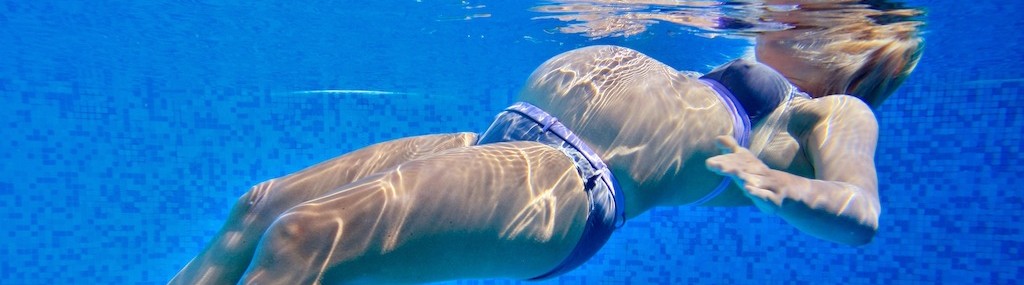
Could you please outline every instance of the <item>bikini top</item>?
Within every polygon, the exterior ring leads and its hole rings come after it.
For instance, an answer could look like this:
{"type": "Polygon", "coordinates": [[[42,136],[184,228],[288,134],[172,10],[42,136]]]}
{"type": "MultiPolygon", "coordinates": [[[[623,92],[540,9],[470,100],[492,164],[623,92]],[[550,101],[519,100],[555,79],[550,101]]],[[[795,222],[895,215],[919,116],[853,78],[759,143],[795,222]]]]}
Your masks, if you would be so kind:
{"type": "MultiPolygon", "coordinates": [[[[738,59],[723,65],[700,77],[699,81],[708,86],[718,94],[724,105],[730,112],[733,118],[734,136],[740,146],[749,148],[750,144],[752,127],[764,120],[782,103],[787,108],[792,98],[797,92],[784,76],[768,66],[754,61],[743,59],[738,59]]],[[[702,205],[723,193],[728,187],[731,181],[730,177],[724,177],[716,188],[703,197],[685,205],[690,206],[702,205]]],[[[764,122],[769,126],[777,126],[777,118],[772,122],[764,122]]]]}

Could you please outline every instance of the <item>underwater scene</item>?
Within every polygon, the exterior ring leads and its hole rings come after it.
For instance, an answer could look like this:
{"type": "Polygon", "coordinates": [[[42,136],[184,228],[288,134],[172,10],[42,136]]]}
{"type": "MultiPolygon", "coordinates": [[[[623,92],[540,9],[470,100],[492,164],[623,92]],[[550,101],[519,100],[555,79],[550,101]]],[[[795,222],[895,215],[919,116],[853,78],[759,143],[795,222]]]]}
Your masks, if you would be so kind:
{"type": "Polygon", "coordinates": [[[0,275],[1,284],[1016,284],[1024,277],[1024,196],[1012,180],[1024,176],[1024,128],[1023,5],[1014,1],[834,0],[621,0],[165,1],[51,1],[2,1],[0,12],[0,275]]]}

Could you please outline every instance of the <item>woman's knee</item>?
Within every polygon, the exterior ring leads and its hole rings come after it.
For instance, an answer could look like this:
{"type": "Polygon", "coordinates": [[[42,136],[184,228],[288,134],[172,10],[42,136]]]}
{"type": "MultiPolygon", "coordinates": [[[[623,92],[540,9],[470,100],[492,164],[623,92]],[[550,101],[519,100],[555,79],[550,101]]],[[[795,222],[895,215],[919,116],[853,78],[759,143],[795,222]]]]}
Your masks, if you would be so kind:
{"type": "Polygon", "coordinates": [[[298,248],[302,248],[302,245],[313,245],[322,233],[319,228],[317,218],[315,213],[298,212],[289,211],[277,217],[267,230],[263,238],[272,251],[280,251],[276,249],[298,248]]]}
{"type": "MultiPolygon", "coordinates": [[[[335,264],[350,262],[354,258],[362,255],[372,243],[359,241],[366,241],[372,229],[360,228],[356,225],[350,225],[351,221],[345,217],[322,211],[304,210],[302,205],[285,212],[273,222],[266,231],[260,242],[260,255],[264,255],[264,259],[269,258],[278,262],[295,262],[295,264],[335,264]]],[[[295,268],[299,271],[313,270],[309,268],[302,269],[295,268]]]]}
{"type": "Polygon", "coordinates": [[[252,224],[255,222],[261,222],[265,225],[273,221],[279,215],[290,206],[286,207],[281,201],[275,201],[274,197],[276,192],[279,192],[282,186],[279,179],[271,179],[255,185],[250,188],[243,194],[237,198],[232,215],[237,218],[241,218],[245,224],[252,224]]]}
{"type": "Polygon", "coordinates": [[[271,179],[266,181],[256,184],[246,191],[243,195],[239,197],[236,203],[241,204],[247,205],[251,207],[255,207],[266,199],[273,190],[278,180],[276,179],[271,179]]]}
{"type": "Polygon", "coordinates": [[[277,218],[264,232],[259,242],[253,261],[242,279],[244,284],[305,284],[312,283],[320,273],[322,266],[328,261],[333,244],[332,237],[337,233],[341,233],[341,228],[328,229],[324,227],[316,213],[304,212],[297,212],[289,210],[277,218]]]}

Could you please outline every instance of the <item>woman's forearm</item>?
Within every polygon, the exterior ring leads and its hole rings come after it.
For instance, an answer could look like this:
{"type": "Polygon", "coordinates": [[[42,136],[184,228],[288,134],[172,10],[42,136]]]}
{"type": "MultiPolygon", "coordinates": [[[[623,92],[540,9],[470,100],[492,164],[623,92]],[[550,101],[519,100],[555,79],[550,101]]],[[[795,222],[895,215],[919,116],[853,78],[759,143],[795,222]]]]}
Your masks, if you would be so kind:
{"type": "Polygon", "coordinates": [[[859,187],[848,183],[810,179],[779,171],[775,171],[781,181],[785,181],[780,192],[784,193],[782,203],[778,208],[776,214],[798,229],[816,237],[840,243],[852,245],[861,245],[870,242],[875,234],[881,209],[878,198],[859,187]]]}
{"type": "MultiPolygon", "coordinates": [[[[732,137],[723,136],[718,138],[719,147],[726,150],[726,154],[715,156],[706,161],[707,168],[716,173],[730,177],[740,185],[746,196],[750,198],[756,206],[766,213],[778,215],[792,225],[804,232],[820,238],[836,242],[853,245],[865,244],[871,241],[877,229],[880,206],[875,189],[865,189],[864,187],[874,187],[873,179],[859,179],[866,182],[863,187],[853,183],[806,178],[770,168],[748,150],[739,146],[732,137]]],[[[832,175],[832,177],[842,177],[842,175],[832,175]]],[[[857,181],[857,179],[850,179],[846,181],[857,181]]]]}

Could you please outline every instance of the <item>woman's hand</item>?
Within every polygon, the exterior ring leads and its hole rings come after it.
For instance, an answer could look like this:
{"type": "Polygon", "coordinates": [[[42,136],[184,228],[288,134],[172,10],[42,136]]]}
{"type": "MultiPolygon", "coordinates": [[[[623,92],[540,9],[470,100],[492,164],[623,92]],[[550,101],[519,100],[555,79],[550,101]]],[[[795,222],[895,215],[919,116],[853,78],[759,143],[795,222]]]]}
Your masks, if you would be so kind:
{"type": "Polygon", "coordinates": [[[787,196],[786,190],[785,176],[778,175],[778,171],[771,169],[747,149],[739,145],[732,136],[718,136],[716,144],[723,154],[706,159],[706,165],[708,169],[720,175],[727,176],[739,185],[745,195],[750,198],[757,207],[762,211],[769,214],[775,214],[779,209],[787,196]]]}
{"type": "Polygon", "coordinates": [[[708,169],[721,175],[729,177],[739,185],[743,192],[762,212],[779,216],[795,227],[811,235],[828,240],[853,245],[865,244],[871,240],[877,229],[877,218],[880,212],[877,199],[866,195],[863,189],[850,183],[810,179],[771,169],[748,150],[740,146],[732,137],[719,136],[717,143],[723,154],[709,158],[705,163],[708,169]]]}

